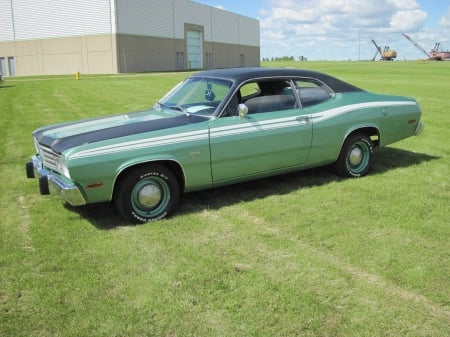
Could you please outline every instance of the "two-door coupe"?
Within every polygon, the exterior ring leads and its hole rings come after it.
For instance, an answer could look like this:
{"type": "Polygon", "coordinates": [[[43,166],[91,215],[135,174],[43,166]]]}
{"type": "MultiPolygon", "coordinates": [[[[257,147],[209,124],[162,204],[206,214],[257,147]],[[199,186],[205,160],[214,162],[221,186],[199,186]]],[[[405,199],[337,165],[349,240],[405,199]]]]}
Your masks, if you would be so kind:
{"type": "Polygon", "coordinates": [[[40,194],[58,194],[70,204],[76,206],[94,203],[112,201],[121,215],[129,221],[139,223],[162,218],[174,211],[182,193],[205,189],[333,163],[337,173],[343,176],[360,177],[370,171],[374,148],[384,146],[419,133],[422,128],[420,107],[414,98],[374,94],[323,73],[298,69],[236,68],[204,71],[193,74],[174,88],[149,110],[44,127],[32,132],[37,153],[26,166],[28,178],[39,177],[40,194]]]}

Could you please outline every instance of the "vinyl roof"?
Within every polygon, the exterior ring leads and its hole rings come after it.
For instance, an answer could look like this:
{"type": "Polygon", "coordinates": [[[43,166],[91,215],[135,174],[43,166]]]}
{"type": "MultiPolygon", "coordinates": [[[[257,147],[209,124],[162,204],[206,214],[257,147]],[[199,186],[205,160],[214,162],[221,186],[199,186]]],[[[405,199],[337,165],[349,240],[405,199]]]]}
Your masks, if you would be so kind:
{"type": "Polygon", "coordinates": [[[334,77],[323,73],[314,71],[294,68],[275,68],[253,67],[247,68],[244,67],[240,68],[236,68],[218,69],[201,71],[191,76],[198,77],[206,77],[228,79],[238,83],[254,79],[279,77],[296,78],[315,78],[329,86],[334,92],[347,92],[362,91],[362,89],[345,82],[334,77]]]}

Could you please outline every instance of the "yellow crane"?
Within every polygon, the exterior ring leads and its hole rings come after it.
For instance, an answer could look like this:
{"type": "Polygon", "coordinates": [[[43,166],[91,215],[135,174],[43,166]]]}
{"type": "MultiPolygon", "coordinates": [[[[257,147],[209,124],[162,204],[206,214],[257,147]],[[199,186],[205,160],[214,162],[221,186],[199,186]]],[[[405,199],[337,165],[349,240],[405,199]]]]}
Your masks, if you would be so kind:
{"type": "Polygon", "coordinates": [[[397,53],[395,50],[391,50],[389,46],[385,46],[383,51],[381,48],[372,38],[372,42],[376,48],[377,51],[372,59],[372,61],[374,61],[378,53],[381,55],[381,60],[388,61],[392,61],[397,57],[397,53]]]}

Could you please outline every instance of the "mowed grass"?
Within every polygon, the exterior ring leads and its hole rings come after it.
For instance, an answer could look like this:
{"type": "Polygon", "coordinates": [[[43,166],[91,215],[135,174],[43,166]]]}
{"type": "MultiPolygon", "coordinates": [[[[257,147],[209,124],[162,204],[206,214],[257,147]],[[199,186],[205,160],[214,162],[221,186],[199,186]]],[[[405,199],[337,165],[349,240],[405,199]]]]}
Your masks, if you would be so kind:
{"type": "Polygon", "coordinates": [[[185,195],[176,214],[165,220],[132,227],[119,217],[111,205],[105,204],[76,208],[65,205],[56,197],[39,195],[37,181],[25,178],[24,165],[34,151],[31,132],[39,126],[82,118],[136,110],[150,106],[187,74],[175,73],[110,76],[82,76],[78,82],[73,76],[8,78],[0,89],[0,187],[0,336],[387,336],[448,336],[450,329],[449,207],[450,195],[449,178],[450,62],[293,62],[262,65],[300,67],[327,72],[370,91],[416,97],[421,105],[426,129],[422,135],[404,140],[376,152],[374,168],[368,176],[358,179],[342,179],[323,168],[185,195]]]}

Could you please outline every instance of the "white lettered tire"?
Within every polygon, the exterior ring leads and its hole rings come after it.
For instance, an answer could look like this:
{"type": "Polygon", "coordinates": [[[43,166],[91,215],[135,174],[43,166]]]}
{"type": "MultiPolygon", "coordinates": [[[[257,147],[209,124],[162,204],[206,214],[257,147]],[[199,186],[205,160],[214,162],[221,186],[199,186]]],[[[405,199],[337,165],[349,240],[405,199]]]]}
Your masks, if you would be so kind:
{"type": "Polygon", "coordinates": [[[369,137],[363,134],[355,134],[357,135],[352,135],[347,138],[343,145],[339,156],[334,165],[335,171],[340,175],[344,177],[360,177],[366,175],[370,170],[372,166],[373,156],[373,144],[369,137]]]}
{"type": "Polygon", "coordinates": [[[164,166],[159,164],[150,164],[129,170],[121,177],[115,190],[114,200],[115,206],[119,213],[126,219],[134,223],[144,223],[150,221],[161,219],[172,213],[177,206],[180,198],[180,187],[176,178],[172,172],[164,166]]]}

